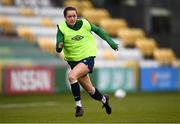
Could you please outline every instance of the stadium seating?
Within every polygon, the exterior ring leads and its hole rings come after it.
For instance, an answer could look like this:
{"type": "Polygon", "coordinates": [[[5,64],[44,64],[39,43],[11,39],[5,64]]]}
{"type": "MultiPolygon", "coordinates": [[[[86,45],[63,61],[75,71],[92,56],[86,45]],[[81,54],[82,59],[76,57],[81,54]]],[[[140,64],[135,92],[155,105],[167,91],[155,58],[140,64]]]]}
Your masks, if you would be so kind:
{"type": "Polygon", "coordinates": [[[55,26],[50,18],[42,18],[41,23],[42,26],[49,27],[54,27],[55,26]]]}
{"type": "MultiPolygon", "coordinates": [[[[121,18],[112,18],[109,13],[106,9],[98,9],[93,6],[90,0],[84,0],[80,1],[76,0],[67,0],[64,2],[64,6],[69,6],[69,5],[77,7],[79,11],[81,16],[87,19],[92,23],[96,24],[103,28],[107,33],[113,37],[113,40],[119,44],[120,50],[117,52],[112,50],[107,43],[100,38],[94,34],[95,38],[97,42],[98,50],[97,60],[115,61],[134,60],[139,62],[145,59],[150,58],[155,58],[155,60],[160,61],[155,53],[158,46],[155,40],[147,38],[143,30],[139,28],[128,27],[128,24],[125,19],[121,18]]],[[[20,3],[15,2],[16,5],[9,4],[12,6],[4,6],[5,4],[0,7],[0,29],[6,32],[11,32],[16,31],[17,35],[33,44],[37,44],[41,50],[54,55],[56,55],[55,49],[57,28],[56,26],[60,21],[64,20],[63,11],[64,7],[59,8],[55,7],[52,7],[49,3],[44,6],[38,7],[32,6],[34,1],[28,6],[28,2],[26,1],[20,0],[20,3]]],[[[62,60],[63,58],[63,53],[59,55],[62,60]]]]}
{"type": "MultiPolygon", "coordinates": [[[[38,39],[41,39],[41,43],[43,39],[42,37],[46,37],[46,41],[45,39],[44,42],[52,42],[52,44],[55,48],[56,36],[56,34],[57,30],[55,25],[59,23],[62,20],[64,20],[63,13],[63,8],[54,8],[50,6],[49,6],[45,8],[43,7],[39,9],[38,8],[34,9],[30,9],[33,10],[32,15],[28,15],[20,13],[19,9],[23,7],[19,6],[13,6],[11,7],[3,6],[2,9],[0,7],[0,12],[1,12],[9,18],[13,24],[15,29],[15,30],[20,37],[25,39],[29,41],[34,44],[38,44],[38,45],[42,50],[50,53],[54,53],[47,47],[42,47],[42,46],[47,43],[42,43],[40,44],[40,40],[38,39]],[[49,40],[47,40],[47,36],[49,40]]],[[[109,48],[108,44],[101,39],[96,37],[97,43],[98,46],[100,50],[98,51],[103,51],[103,50],[108,48],[110,53],[106,52],[108,53],[102,52],[102,57],[98,57],[98,58],[108,60],[112,59],[116,60],[132,58],[139,59],[141,55],[136,49],[132,50],[121,49],[121,53],[113,52],[109,48]],[[113,57],[107,57],[107,53],[113,57]]],[[[80,3],[81,7],[85,9],[89,8],[93,9],[93,12],[96,11],[90,3],[90,1],[85,1],[80,3]]],[[[103,19],[106,15],[109,19],[109,14],[108,12],[101,9],[98,11],[104,16],[102,16],[103,19]],[[104,14],[101,13],[106,13],[104,14]]],[[[122,24],[120,25],[123,25],[123,20],[121,19],[110,19],[108,20],[113,20],[113,23],[119,25],[119,20],[122,24]]],[[[120,44],[120,48],[122,46],[120,40],[115,39],[118,40],[116,41],[120,44]]],[[[96,18],[100,21],[99,17],[96,18]]],[[[87,11],[89,10],[85,10],[83,11],[87,11]]]]}
{"type": "Polygon", "coordinates": [[[56,57],[51,55],[46,52],[44,52],[35,45],[33,45],[19,38],[11,38],[1,37],[0,42],[0,63],[4,65],[37,65],[37,64],[41,65],[46,64],[46,65],[51,63],[52,64],[57,64],[59,65],[64,63],[61,61],[56,57]]]}
{"type": "Polygon", "coordinates": [[[12,6],[13,4],[13,0],[1,0],[1,4],[7,6],[12,6]]]}
{"type": "Polygon", "coordinates": [[[51,39],[47,37],[39,37],[37,40],[39,46],[42,50],[52,54],[52,55],[55,54],[55,44],[53,44],[53,39],[51,39]]]}
{"type": "Polygon", "coordinates": [[[10,19],[8,17],[4,16],[0,16],[0,29],[1,29],[6,33],[12,33],[14,28],[13,26],[14,26],[10,19]]]}
{"type": "Polygon", "coordinates": [[[175,54],[172,49],[168,48],[161,48],[154,50],[154,54],[153,52],[154,57],[160,64],[161,65],[166,65],[170,66],[173,65],[173,61],[177,60],[176,59],[175,54]]]}
{"type": "Polygon", "coordinates": [[[64,4],[65,8],[67,6],[73,6],[77,8],[78,14],[80,11],[80,2],[76,0],[66,0],[65,2],[64,0],[64,4]]]}
{"type": "Polygon", "coordinates": [[[135,45],[136,39],[140,38],[144,38],[145,36],[145,34],[143,30],[138,28],[124,28],[126,29],[122,29],[118,30],[118,35],[119,39],[122,39],[123,45],[126,47],[135,47],[135,45]]]}
{"type": "Polygon", "coordinates": [[[102,20],[106,20],[106,19],[110,18],[110,16],[107,10],[103,9],[85,9],[85,11],[84,9],[82,13],[81,13],[83,17],[90,21],[90,22],[95,24],[100,25],[100,21],[102,20]]]}
{"type": "Polygon", "coordinates": [[[35,41],[35,36],[34,35],[28,27],[24,26],[21,26],[17,27],[16,31],[19,37],[20,37],[27,40],[28,41],[32,43],[36,42],[35,41]]]}
{"type": "Polygon", "coordinates": [[[128,24],[127,23],[124,19],[120,19],[116,18],[117,19],[109,18],[107,19],[102,19],[99,24],[106,32],[107,30],[107,33],[113,37],[117,37],[117,33],[119,29],[120,30],[124,28],[127,28],[128,24]]]}
{"type": "Polygon", "coordinates": [[[112,50],[104,50],[103,52],[103,56],[105,60],[115,60],[116,59],[112,52],[110,51],[112,50]]]}
{"type": "Polygon", "coordinates": [[[85,9],[89,10],[94,8],[91,2],[86,0],[81,1],[75,0],[66,0],[64,3],[65,8],[67,6],[73,6],[77,8],[78,14],[82,15],[82,13],[85,9]]]}
{"type": "MultiPolygon", "coordinates": [[[[87,0],[83,1],[82,0],[80,6],[81,12],[85,10],[86,9],[93,9],[94,8],[91,2],[87,0]]],[[[80,14],[81,14],[81,13],[80,12],[80,14]]]]}
{"type": "Polygon", "coordinates": [[[157,50],[157,44],[155,40],[151,38],[139,38],[141,39],[137,39],[135,43],[135,46],[139,49],[140,49],[141,52],[144,57],[148,59],[149,57],[149,59],[153,59],[153,53],[156,48],[157,50]]]}
{"type": "Polygon", "coordinates": [[[19,10],[21,15],[26,16],[35,16],[35,14],[32,8],[20,8],[19,10]]]}

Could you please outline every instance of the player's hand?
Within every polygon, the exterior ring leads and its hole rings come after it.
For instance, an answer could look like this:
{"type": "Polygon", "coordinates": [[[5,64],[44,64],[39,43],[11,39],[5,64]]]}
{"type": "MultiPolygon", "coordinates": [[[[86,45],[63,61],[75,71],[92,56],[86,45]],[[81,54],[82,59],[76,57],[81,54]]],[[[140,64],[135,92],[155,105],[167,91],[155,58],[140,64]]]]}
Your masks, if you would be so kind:
{"type": "Polygon", "coordinates": [[[58,45],[57,43],[56,50],[59,54],[62,50],[63,48],[63,43],[61,41],[58,45]]]}
{"type": "Polygon", "coordinates": [[[63,43],[61,41],[58,46],[58,48],[62,49],[63,47],[63,43]]]}
{"type": "Polygon", "coordinates": [[[119,44],[115,43],[110,47],[116,51],[120,50],[119,49],[119,44]]]}

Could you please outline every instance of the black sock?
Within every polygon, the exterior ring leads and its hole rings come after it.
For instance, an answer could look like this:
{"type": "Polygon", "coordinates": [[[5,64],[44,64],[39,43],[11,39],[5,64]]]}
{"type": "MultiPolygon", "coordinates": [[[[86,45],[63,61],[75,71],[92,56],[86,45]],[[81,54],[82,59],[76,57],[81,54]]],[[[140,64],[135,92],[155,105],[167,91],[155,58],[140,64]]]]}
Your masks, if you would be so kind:
{"type": "Polygon", "coordinates": [[[71,87],[72,93],[74,97],[75,101],[79,101],[81,99],[80,96],[80,87],[78,83],[78,82],[71,84],[71,87]]]}
{"type": "Polygon", "coordinates": [[[91,97],[96,100],[101,101],[103,97],[103,96],[95,87],[95,93],[92,95],[90,94],[91,97]]]}

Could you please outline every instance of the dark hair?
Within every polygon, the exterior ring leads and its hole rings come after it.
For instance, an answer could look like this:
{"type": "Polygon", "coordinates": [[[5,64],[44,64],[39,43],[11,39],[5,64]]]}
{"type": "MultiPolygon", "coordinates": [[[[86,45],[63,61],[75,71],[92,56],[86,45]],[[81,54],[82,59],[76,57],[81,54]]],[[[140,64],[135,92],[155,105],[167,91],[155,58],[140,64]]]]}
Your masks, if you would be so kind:
{"type": "Polygon", "coordinates": [[[77,14],[77,9],[75,7],[69,6],[65,8],[63,13],[65,18],[66,14],[67,16],[67,11],[73,10],[76,11],[77,14]]]}

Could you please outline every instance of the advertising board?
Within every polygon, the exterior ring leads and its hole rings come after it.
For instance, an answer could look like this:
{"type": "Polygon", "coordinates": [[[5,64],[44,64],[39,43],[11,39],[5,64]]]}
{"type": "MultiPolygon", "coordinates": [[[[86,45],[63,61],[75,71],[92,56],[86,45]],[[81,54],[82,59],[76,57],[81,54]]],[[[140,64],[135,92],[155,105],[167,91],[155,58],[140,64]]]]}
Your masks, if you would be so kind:
{"type": "Polygon", "coordinates": [[[178,88],[178,68],[174,67],[158,67],[150,68],[152,67],[147,68],[145,67],[140,69],[140,80],[141,84],[140,87],[141,91],[176,91],[178,88]]]}
{"type": "Polygon", "coordinates": [[[5,78],[6,82],[4,86],[6,95],[7,94],[17,94],[34,93],[53,93],[54,91],[54,72],[53,68],[49,67],[46,67],[39,66],[35,67],[16,67],[6,68],[5,73],[5,78]]]}
{"type": "Polygon", "coordinates": [[[102,91],[106,91],[108,92],[115,91],[117,89],[123,89],[127,91],[135,91],[137,88],[136,83],[135,76],[134,72],[132,68],[125,68],[117,67],[115,68],[97,68],[96,71],[96,84],[98,89],[102,91]]]}
{"type": "Polygon", "coordinates": [[[2,66],[0,64],[0,94],[2,94],[2,66]]]}

